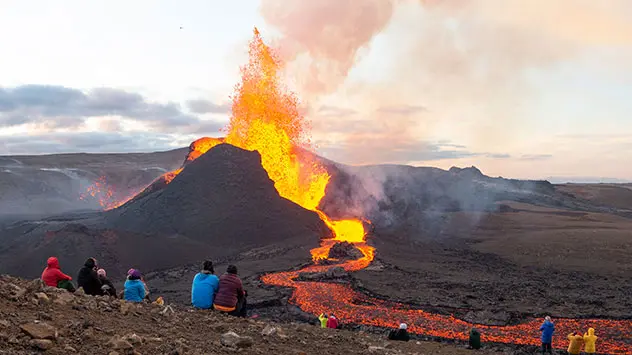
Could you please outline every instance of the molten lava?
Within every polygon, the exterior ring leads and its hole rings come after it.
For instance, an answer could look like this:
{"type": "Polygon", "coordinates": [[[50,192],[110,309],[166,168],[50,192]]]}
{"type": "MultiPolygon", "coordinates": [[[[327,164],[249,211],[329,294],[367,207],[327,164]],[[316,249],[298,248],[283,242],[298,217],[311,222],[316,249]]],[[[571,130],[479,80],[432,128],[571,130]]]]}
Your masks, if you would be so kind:
{"type": "MultiPolygon", "coordinates": [[[[360,243],[359,248],[364,248],[365,255],[373,255],[373,250],[363,243],[366,234],[362,220],[352,220],[332,221],[326,214],[317,208],[324,195],[330,176],[320,162],[307,152],[311,148],[308,121],[299,113],[297,97],[285,87],[280,79],[279,73],[283,65],[271,48],[264,43],[256,27],[253,38],[249,45],[249,62],[241,68],[241,81],[235,88],[230,121],[225,129],[226,135],[224,139],[204,137],[192,143],[185,164],[194,160],[216,145],[224,142],[248,150],[260,152],[262,164],[280,195],[311,211],[315,211],[332,232],[334,240],[360,243]]],[[[323,241],[323,246],[312,251],[312,257],[319,260],[328,250],[333,241],[323,241]]],[[[182,170],[184,167],[168,173],[163,176],[166,183],[170,183],[182,170]]]]}
{"type": "MultiPolygon", "coordinates": [[[[346,241],[354,244],[363,254],[361,258],[334,265],[320,265],[316,263],[301,270],[268,274],[262,277],[263,282],[270,285],[295,288],[290,302],[313,314],[335,311],[336,315],[346,323],[352,323],[383,327],[397,327],[401,321],[407,322],[409,331],[419,334],[450,339],[466,340],[468,331],[474,325],[451,316],[434,314],[403,304],[376,299],[355,291],[350,286],[332,283],[295,281],[300,272],[324,272],[334,267],[341,267],[350,272],[366,268],[373,261],[375,249],[364,241],[366,234],[362,220],[333,221],[318,208],[330,178],[324,167],[311,155],[305,152],[310,148],[307,121],[298,113],[298,99],[282,85],[278,76],[281,64],[270,48],[263,43],[259,33],[255,28],[254,37],[249,46],[249,63],[241,69],[242,81],[236,86],[230,122],[226,128],[227,135],[225,139],[213,138],[202,138],[190,144],[190,151],[182,168],[161,176],[167,184],[172,180],[191,162],[216,145],[224,142],[246,149],[259,151],[264,168],[268,173],[280,195],[310,210],[315,211],[332,231],[333,239],[323,239],[320,247],[310,251],[315,261],[327,258],[331,247],[338,241],[346,241]]],[[[629,337],[632,321],[628,320],[574,319],[556,319],[556,334],[562,334],[554,338],[554,348],[564,348],[566,344],[565,334],[593,327],[599,332],[600,352],[632,354],[632,342],[629,337]]],[[[533,319],[521,324],[510,326],[477,326],[482,332],[482,341],[531,345],[539,345],[539,320],[533,319]]],[[[100,195],[102,189],[106,198],[112,197],[102,180],[87,193],[93,196],[100,195]]]]}
{"type": "Polygon", "coordinates": [[[80,194],[79,199],[86,201],[91,198],[96,199],[103,210],[108,210],[116,208],[122,205],[134,196],[139,192],[135,190],[130,193],[125,194],[116,192],[113,186],[107,182],[106,176],[99,176],[91,185],[86,188],[86,191],[80,194]]]}

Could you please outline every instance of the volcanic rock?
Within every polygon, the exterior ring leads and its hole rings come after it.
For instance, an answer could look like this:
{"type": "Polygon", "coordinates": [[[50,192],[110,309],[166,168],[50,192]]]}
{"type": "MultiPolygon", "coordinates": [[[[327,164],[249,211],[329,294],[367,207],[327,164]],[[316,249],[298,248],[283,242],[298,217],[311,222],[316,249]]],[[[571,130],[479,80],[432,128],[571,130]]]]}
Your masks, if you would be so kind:
{"type": "Polygon", "coordinates": [[[308,211],[290,201],[280,197],[268,175],[261,165],[261,158],[258,152],[248,151],[226,144],[220,144],[190,163],[163,189],[147,195],[107,214],[108,221],[114,228],[150,234],[184,236],[219,246],[212,249],[215,254],[228,254],[235,250],[246,250],[276,242],[301,239],[301,243],[316,246],[321,237],[330,235],[330,231],[314,212],[308,211]]]}
{"type": "Polygon", "coordinates": [[[20,326],[21,330],[32,338],[37,339],[51,339],[53,340],[57,338],[58,334],[57,329],[45,323],[28,323],[20,326]]]}
{"type": "Polygon", "coordinates": [[[352,244],[348,242],[340,242],[333,245],[329,251],[328,258],[331,259],[357,259],[363,256],[362,252],[358,249],[352,244]]]}
{"type": "Polygon", "coordinates": [[[32,346],[38,349],[42,350],[46,350],[51,349],[54,345],[54,344],[51,340],[43,339],[33,339],[28,343],[32,346]]]}
{"type": "Polygon", "coordinates": [[[229,347],[236,348],[245,348],[249,347],[253,345],[253,341],[251,337],[244,336],[240,336],[234,332],[229,332],[222,334],[220,341],[222,345],[229,347]]]}

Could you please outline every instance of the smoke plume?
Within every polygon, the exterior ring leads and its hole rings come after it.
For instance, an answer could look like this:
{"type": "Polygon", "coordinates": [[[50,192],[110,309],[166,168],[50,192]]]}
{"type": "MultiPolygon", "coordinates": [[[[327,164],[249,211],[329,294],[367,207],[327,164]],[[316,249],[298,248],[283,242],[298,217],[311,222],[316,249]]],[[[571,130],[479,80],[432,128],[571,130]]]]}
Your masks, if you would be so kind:
{"type": "MultiPolygon", "coordinates": [[[[456,142],[480,150],[501,146],[508,151],[517,152],[521,141],[514,138],[536,130],[529,107],[537,104],[539,91],[532,83],[535,74],[545,81],[549,70],[604,48],[632,51],[632,3],[625,0],[598,1],[580,0],[504,0],[328,0],[312,1],[290,0],[262,0],[260,11],[265,20],[280,32],[279,47],[284,58],[290,61],[289,74],[297,80],[299,95],[312,103],[331,94],[346,105],[343,109],[359,110],[356,115],[344,118],[311,114],[319,145],[346,149],[346,163],[389,162],[385,148],[374,142],[387,140],[391,151],[396,151],[400,141],[406,151],[417,141],[428,141],[433,137],[450,135],[456,142]],[[363,80],[348,75],[371,50],[380,59],[363,70],[380,79],[363,80]],[[406,115],[384,112],[380,107],[422,104],[428,110],[406,115]],[[343,131],[350,124],[373,133],[343,131]],[[397,126],[405,127],[405,140],[401,131],[397,126]]],[[[603,68],[631,67],[620,55],[604,55],[603,68]]],[[[338,104],[325,102],[329,106],[338,104]]]]}

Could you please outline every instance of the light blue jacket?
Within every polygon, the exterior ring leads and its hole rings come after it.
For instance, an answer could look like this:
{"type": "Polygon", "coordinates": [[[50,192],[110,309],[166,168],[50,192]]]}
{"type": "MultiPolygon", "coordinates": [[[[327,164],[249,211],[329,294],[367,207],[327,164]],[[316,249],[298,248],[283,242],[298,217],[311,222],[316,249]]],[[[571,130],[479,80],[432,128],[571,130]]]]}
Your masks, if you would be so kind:
{"type": "Polygon", "coordinates": [[[213,274],[201,272],[195,275],[192,285],[191,300],[193,306],[200,309],[209,309],[212,307],[215,295],[217,293],[219,286],[219,278],[213,274]]]}
{"type": "Polygon", "coordinates": [[[126,301],[135,302],[142,302],[145,297],[145,288],[144,283],[140,280],[128,280],[124,283],[124,297],[126,301]]]}

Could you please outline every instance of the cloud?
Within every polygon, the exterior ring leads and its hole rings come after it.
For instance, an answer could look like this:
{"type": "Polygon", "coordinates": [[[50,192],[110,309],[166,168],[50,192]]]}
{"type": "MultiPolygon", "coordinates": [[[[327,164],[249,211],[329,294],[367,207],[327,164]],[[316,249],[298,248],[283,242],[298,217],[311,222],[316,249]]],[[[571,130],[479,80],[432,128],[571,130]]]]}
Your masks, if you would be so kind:
{"type": "Polygon", "coordinates": [[[411,115],[419,113],[426,111],[426,108],[422,106],[408,105],[397,105],[395,106],[389,106],[381,107],[376,110],[377,113],[393,114],[398,115],[411,115]]]}
{"type": "Polygon", "coordinates": [[[0,145],[0,154],[7,155],[68,153],[75,152],[101,153],[108,152],[138,152],[159,151],[173,149],[174,136],[167,134],[146,133],[90,132],[81,133],[73,132],[49,132],[40,134],[24,136],[8,136],[2,137],[2,145],[0,145]]]}
{"type": "Polygon", "coordinates": [[[334,106],[327,105],[323,105],[318,109],[317,114],[320,117],[335,117],[340,118],[354,115],[358,113],[358,111],[351,109],[334,106]]]}
{"type": "Polygon", "coordinates": [[[213,113],[218,114],[227,114],[231,112],[231,105],[227,103],[221,104],[217,104],[207,100],[199,99],[191,100],[187,101],[187,106],[191,112],[199,114],[213,113]]]}
{"type": "Polygon", "coordinates": [[[87,91],[60,86],[44,85],[25,85],[12,88],[0,88],[0,127],[9,127],[27,124],[32,124],[42,129],[48,130],[57,128],[76,129],[83,126],[87,118],[96,117],[115,116],[141,122],[155,129],[161,130],[181,127],[194,126],[200,123],[200,119],[183,111],[179,104],[171,102],[165,103],[150,102],[140,94],[112,88],[98,88],[87,91]]]}
{"type": "Polygon", "coordinates": [[[445,159],[459,159],[469,157],[479,156],[480,154],[461,149],[448,149],[442,144],[433,142],[417,141],[411,141],[401,142],[394,147],[390,145],[390,141],[385,141],[369,139],[359,139],[336,145],[327,144],[327,147],[320,150],[325,156],[334,158],[343,163],[368,164],[395,163],[405,164],[410,162],[442,160],[445,159]],[[372,149],[368,150],[363,148],[371,145],[372,149]]]}
{"type": "Polygon", "coordinates": [[[486,157],[494,159],[510,159],[512,156],[510,154],[498,153],[489,153],[484,155],[486,156],[486,157]]]}
{"type": "Polygon", "coordinates": [[[547,160],[552,158],[554,156],[550,154],[527,154],[520,156],[520,160],[530,161],[534,161],[547,160]]]}

